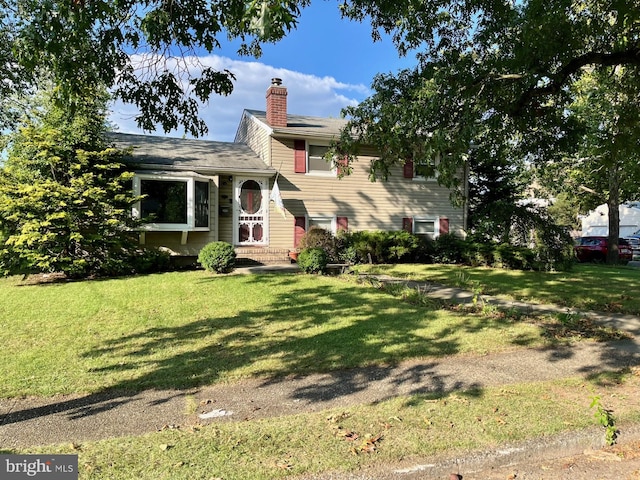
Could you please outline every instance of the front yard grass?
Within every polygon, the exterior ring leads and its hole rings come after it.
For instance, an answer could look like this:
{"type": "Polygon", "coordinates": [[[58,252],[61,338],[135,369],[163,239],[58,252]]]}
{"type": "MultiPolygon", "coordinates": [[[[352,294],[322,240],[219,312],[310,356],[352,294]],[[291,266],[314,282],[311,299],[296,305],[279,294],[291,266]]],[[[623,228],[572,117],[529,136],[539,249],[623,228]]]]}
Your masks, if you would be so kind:
{"type": "Polygon", "coordinates": [[[406,359],[461,354],[483,354],[524,346],[539,346],[547,342],[540,324],[497,316],[490,317],[400,301],[390,293],[338,278],[298,275],[212,276],[199,270],[106,280],[23,286],[16,278],[1,280],[0,317],[0,379],[0,397],[70,393],[92,393],[107,390],[136,391],[149,388],[187,388],[257,376],[268,377],[320,372],[371,365],[395,363],[406,359]]]}
{"type": "Polygon", "coordinates": [[[484,294],[537,303],[548,303],[577,309],[634,314],[640,314],[640,296],[635,293],[640,291],[640,268],[594,264],[578,264],[569,272],[538,272],[438,264],[401,264],[390,265],[358,266],[358,271],[365,273],[381,273],[421,281],[430,281],[463,288],[484,294]]]}
{"type": "MultiPolygon", "coordinates": [[[[585,338],[584,330],[567,333],[567,319],[535,318],[486,310],[449,309],[437,302],[425,301],[399,288],[378,289],[346,278],[286,275],[215,276],[196,271],[105,280],[24,286],[18,278],[0,280],[0,342],[0,396],[46,395],[154,388],[188,388],[255,376],[268,377],[311,373],[448,355],[474,355],[585,338]]],[[[640,421],[640,371],[629,368],[619,374],[463,391],[437,395],[400,397],[373,405],[359,405],[337,410],[250,421],[187,426],[139,436],[69,445],[45,446],[0,453],[78,453],[81,479],[268,479],[332,471],[361,471],[374,475],[381,465],[412,465],[434,454],[463,455],[473,449],[486,449],[524,439],[596,426],[590,399],[600,395],[604,406],[613,410],[619,424],[640,421]]],[[[537,274],[442,266],[405,265],[378,268],[386,273],[459,285],[481,285],[485,293],[514,293],[549,302],[566,297],[569,303],[593,295],[606,285],[639,281],[634,271],[582,266],[569,274],[537,274]]],[[[594,330],[590,338],[599,338],[602,332],[594,330]]]]}

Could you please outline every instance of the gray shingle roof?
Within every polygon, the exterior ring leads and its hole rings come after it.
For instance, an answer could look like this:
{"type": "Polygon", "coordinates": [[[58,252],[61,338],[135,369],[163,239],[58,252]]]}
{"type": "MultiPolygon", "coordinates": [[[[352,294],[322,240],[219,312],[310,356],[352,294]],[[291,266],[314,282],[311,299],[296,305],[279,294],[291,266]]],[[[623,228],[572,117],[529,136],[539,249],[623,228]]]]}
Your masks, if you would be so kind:
{"type": "Polygon", "coordinates": [[[140,169],[156,169],[199,172],[204,174],[233,173],[276,174],[275,169],[266,165],[247,145],[229,142],[222,142],[140,135],[117,133],[111,133],[110,137],[118,148],[126,148],[133,147],[133,155],[126,159],[127,164],[140,169]]]}
{"type": "MultiPolygon", "coordinates": [[[[290,114],[287,114],[287,127],[271,127],[273,131],[274,135],[291,135],[303,137],[323,137],[330,138],[339,136],[342,129],[347,123],[347,119],[337,118],[329,118],[290,114]]],[[[247,109],[246,112],[250,114],[268,126],[265,111],[247,109]]]]}

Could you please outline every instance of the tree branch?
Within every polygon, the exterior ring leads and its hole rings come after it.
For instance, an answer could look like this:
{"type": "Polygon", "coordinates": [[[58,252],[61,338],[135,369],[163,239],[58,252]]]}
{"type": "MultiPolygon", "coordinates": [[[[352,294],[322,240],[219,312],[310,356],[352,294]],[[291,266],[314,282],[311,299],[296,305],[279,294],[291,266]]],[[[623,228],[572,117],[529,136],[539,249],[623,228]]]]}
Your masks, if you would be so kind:
{"type": "MultiPolygon", "coordinates": [[[[532,86],[523,92],[515,103],[512,112],[513,115],[520,115],[527,105],[531,104],[534,99],[544,96],[557,94],[566,83],[569,77],[585,66],[590,65],[608,66],[627,65],[635,64],[640,66],[640,46],[635,46],[622,51],[609,53],[595,52],[588,52],[578,57],[574,58],[570,61],[554,75],[548,76],[552,79],[550,83],[541,87],[532,86]]],[[[500,79],[514,79],[515,77],[511,75],[503,75],[500,79]]]]}

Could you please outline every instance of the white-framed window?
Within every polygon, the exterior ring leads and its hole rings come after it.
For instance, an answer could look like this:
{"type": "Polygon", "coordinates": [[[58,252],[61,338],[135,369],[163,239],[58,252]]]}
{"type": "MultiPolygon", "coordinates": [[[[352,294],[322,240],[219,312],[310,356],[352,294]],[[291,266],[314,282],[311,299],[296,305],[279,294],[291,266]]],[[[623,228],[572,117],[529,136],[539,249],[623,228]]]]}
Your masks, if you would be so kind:
{"type": "Polygon", "coordinates": [[[413,232],[415,235],[422,236],[432,239],[434,239],[438,237],[440,233],[440,221],[439,217],[413,217],[412,228],[413,226],[413,232]]]}
{"type": "Polygon", "coordinates": [[[333,161],[327,161],[324,157],[329,149],[329,145],[320,145],[308,144],[307,159],[307,174],[313,175],[336,176],[336,169],[333,161]]]}
{"type": "Polygon", "coordinates": [[[144,221],[143,229],[153,231],[209,231],[210,221],[210,183],[208,178],[199,176],[179,176],[168,174],[135,174],[133,181],[134,195],[144,196],[133,208],[133,216],[144,221]]]}
{"type": "Polygon", "coordinates": [[[329,231],[335,234],[337,227],[336,217],[327,217],[315,216],[307,217],[307,231],[314,227],[324,229],[329,231]]]}
{"type": "Polygon", "coordinates": [[[440,163],[440,155],[437,155],[436,157],[428,159],[415,160],[413,164],[414,170],[414,174],[413,176],[414,180],[420,181],[433,180],[437,179],[438,174],[436,170],[437,165],[440,163]]]}

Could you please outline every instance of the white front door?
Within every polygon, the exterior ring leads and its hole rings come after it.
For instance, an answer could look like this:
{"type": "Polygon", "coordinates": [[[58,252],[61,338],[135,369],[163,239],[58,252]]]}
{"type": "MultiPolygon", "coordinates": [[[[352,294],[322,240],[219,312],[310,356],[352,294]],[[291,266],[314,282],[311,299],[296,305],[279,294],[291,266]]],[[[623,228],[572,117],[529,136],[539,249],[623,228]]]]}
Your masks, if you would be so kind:
{"type": "Polygon", "coordinates": [[[234,188],[234,242],[238,245],[268,245],[268,224],[269,202],[268,178],[235,177],[234,188]]]}

